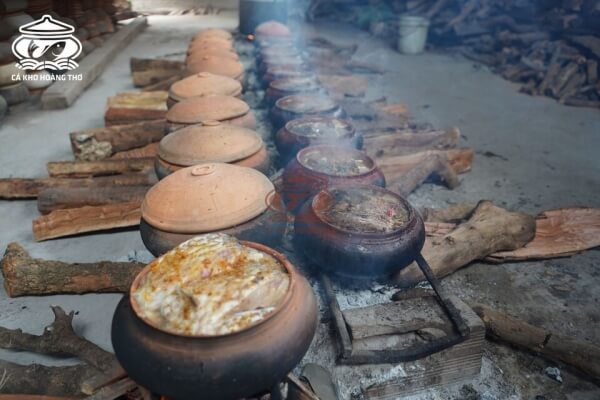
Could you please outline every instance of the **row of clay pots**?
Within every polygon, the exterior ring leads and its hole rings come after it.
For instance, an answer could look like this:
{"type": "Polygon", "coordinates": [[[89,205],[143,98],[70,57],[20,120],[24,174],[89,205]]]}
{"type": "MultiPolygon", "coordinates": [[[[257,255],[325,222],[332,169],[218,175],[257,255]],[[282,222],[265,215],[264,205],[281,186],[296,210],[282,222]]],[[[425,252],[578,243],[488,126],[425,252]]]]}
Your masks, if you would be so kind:
{"type": "Polygon", "coordinates": [[[233,37],[230,32],[218,29],[208,29],[197,34],[191,41],[187,51],[186,64],[184,75],[189,76],[204,72],[217,74],[243,82],[244,76],[244,69],[233,46],[233,37]]]}

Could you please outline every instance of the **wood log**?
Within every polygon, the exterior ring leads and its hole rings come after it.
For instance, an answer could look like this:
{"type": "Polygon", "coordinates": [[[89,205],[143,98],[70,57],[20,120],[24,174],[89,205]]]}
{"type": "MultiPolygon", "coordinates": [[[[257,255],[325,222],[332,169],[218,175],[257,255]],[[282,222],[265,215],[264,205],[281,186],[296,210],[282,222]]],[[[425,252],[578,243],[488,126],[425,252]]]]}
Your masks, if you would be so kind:
{"type": "Polygon", "coordinates": [[[182,79],[184,77],[180,74],[178,74],[161,80],[153,84],[145,86],[142,90],[145,92],[148,91],[157,91],[159,90],[168,91],[173,84],[178,81],[182,79]]]}
{"type": "MultiPolygon", "coordinates": [[[[512,250],[522,247],[533,239],[535,232],[535,219],[527,214],[516,212],[511,212],[496,206],[492,202],[483,200],[479,202],[468,221],[461,224],[449,234],[442,237],[428,238],[422,250],[422,255],[429,264],[436,277],[441,278],[450,274],[473,261],[482,259],[493,253],[503,250],[512,250]]],[[[414,263],[396,275],[395,279],[396,283],[404,287],[411,287],[423,280],[424,276],[417,265],[414,263]]]]}
{"type": "Polygon", "coordinates": [[[158,153],[159,142],[154,142],[142,147],[124,151],[117,152],[109,158],[115,160],[126,159],[130,159],[145,158],[150,157],[155,158],[158,153]]]}
{"type": "Polygon", "coordinates": [[[130,66],[134,85],[137,87],[145,87],[150,86],[174,77],[180,78],[182,72],[185,67],[185,63],[182,61],[163,59],[149,59],[131,58],[130,62],[130,66]]]}
{"type": "Polygon", "coordinates": [[[468,219],[477,206],[476,204],[466,203],[460,203],[444,208],[426,208],[421,210],[421,215],[426,222],[458,223],[464,220],[468,219]]]}
{"type": "Polygon", "coordinates": [[[69,263],[58,261],[32,258],[26,250],[17,243],[10,243],[7,247],[1,262],[5,289],[10,297],[46,295],[118,292],[126,293],[135,277],[144,266],[144,264],[133,262],[117,262],[103,261],[91,263],[69,263]]]}
{"type": "Polygon", "coordinates": [[[152,185],[158,181],[154,174],[138,173],[133,174],[128,174],[88,178],[79,178],[75,179],[61,178],[43,178],[39,179],[31,178],[4,178],[0,179],[0,199],[25,199],[36,198],[41,191],[51,188],[94,188],[116,186],[143,186],[152,185]]]}
{"type": "Polygon", "coordinates": [[[140,91],[136,92],[123,92],[107,98],[107,107],[104,116],[105,126],[122,125],[164,119],[167,111],[167,107],[166,103],[168,96],[168,91],[140,91]]]}
{"type": "Polygon", "coordinates": [[[131,186],[113,187],[91,188],[53,188],[42,191],[37,197],[38,210],[44,215],[56,210],[63,209],[77,208],[87,206],[94,206],[135,201],[139,202],[143,201],[145,195],[151,186],[131,186]]]}
{"type": "Polygon", "coordinates": [[[140,58],[132,57],[130,60],[130,68],[131,72],[137,72],[150,70],[155,69],[173,70],[177,71],[181,70],[185,67],[185,63],[183,61],[164,59],[156,59],[140,58]]]}
{"type": "Polygon", "coordinates": [[[473,306],[474,310],[485,323],[487,337],[503,341],[515,346],[532,352],[540,356],[556,362],[561,362],[574,367],[595,380],[600,380],[600,347],[591,344],[532,325],[503,313],[480,304],[473,306]]]}
{"type": "Polygon", "coordinates": [[[85,400],[113,400],[119,398],[134,389],[138,386],[134,381],[129,378],[125,378],[120,380],[103,387],[93,394],[85,398],[85,400]]]}
{"type": "Polygon", "coordinates": [[[441,155],[428,155],[411,169],[404,174],[399,176],[395,181],[386,181],[386,185],[388,189],[395,191],[404,196],[408,196],[413,191],[422,184],[430,177],[434,175],[438,176],[445,184],[450,189],[457,187],[460,183],[457,175],[450,165],[447,159],[441,155]]]}
{"type": "Polygon", "coordinates": [[[460,174],[465,173],[471,170],[474,154],[473,149],[450,149],[448,150],[428,150],[411,154],[396,156],[386,156],[376,159],[377,164],[384,174],[387,180],[392,181],[396,180],[401,176],[405,174],[412,169],[424,159],[433,155],[438,155],[444,157],[448,162],[456,174],[460,174]]]}
{"type": "Polygon", "coordinates": [[[563,68],[555,80],[555,82],[551,88],[551,92],[554,97],[558,97],[560,93],[563,88],[567,83],[572,76],[576,73],[579,67],[576,62],[571,62],[563,68]]]}
{"type": "Polygon", "coordinates": [[[36,241],[41,241],[56,238],[91,232],[108,230],[118,228],[131,227],[138,226],[141,218],[141,210],[140,212],[141,201],[133,201],[131,202],[110,204],[99,206],[88,206],[77,208],[57,210],[33,220],[32,224],[33,236],[36,241]]]}
{"type": "Polygon", "coordinates": [[[94,128],[70,133],[70,139],[73,152],[77,160],[85,160],[89,161],[107,158],[117,152],[138,148],[154,142],[159,142],[165,134],[166,120],[156,120],[124,125],[120,125],[102,128],[94,128]]]}
{"type": "Polygon", "coordinates": [[[595,60],[587,60],[586,65],[586,67],[587,83],[591,85],[597,83],[598,79],[598,62],[595,60]]]}
{"type": "Polygon", "coordinates": [[[416,133],[395,133],[369,137],[365,138],[364,145],[364,150],[373,157],[381,157],[385,155],[399,155],[408,154],[430,149],[445,149],[455,147],[460,139],[460,130],[457,128],[453,128],[446,131],[439,131],[416,133]]]}
{"type": "Polygon", "coordinates": [[[71,178],[93,177],[109,175],[123,174],[141,172],[147,172],[153,170],[155,159],[151,157],[145,158],[134,158],[119,160],[76,161],[65,161],[51,162],[47,163],[47,170],[50,177],[71,178]]]}

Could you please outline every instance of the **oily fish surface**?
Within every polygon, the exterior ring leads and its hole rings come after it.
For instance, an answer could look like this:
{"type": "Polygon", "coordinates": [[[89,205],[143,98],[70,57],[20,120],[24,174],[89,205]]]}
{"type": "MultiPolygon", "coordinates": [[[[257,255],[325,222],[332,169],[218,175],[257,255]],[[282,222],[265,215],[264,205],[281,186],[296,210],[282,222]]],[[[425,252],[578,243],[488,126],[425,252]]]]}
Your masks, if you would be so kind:
{"type": "Polygon", "coordinates": [[[159,328],[172,333],[188,335],[221,335],[236,332],[263,319],[281,303],[289,287],[289,275],[281,263],[271,255],[243,245],[233,237],[222,234],[205,234],[186,241],[153,262],[138,286],[132,293],[133,300],[137,303],[139,316],[159,328]]]}

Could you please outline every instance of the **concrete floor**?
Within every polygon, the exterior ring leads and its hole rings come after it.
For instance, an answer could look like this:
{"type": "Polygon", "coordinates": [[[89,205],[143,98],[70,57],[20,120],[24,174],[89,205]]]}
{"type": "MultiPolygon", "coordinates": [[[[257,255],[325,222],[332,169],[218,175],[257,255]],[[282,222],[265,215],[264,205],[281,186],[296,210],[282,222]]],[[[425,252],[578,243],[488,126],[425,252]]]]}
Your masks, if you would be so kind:
{"type": "MultiPolygon", "coordinates": [[[[374,98],[385,94],[389,101],[406,103],[415,117],[440,127],[459,126],[465,138],[463,144],[476,150],[477,156],[471,173],[461,176],[462,186],[451,192],[439,186],[425,185],[409,197],[416,206],[442,206],[454,202],[490,199],[505,207],[534,214],[547,209],[571,206],[600,206],[600,160],[597,155],[600,142],[600,113],[596,110],[566,107],[546,98],[535,98],[519,94],[516,86],[460,57],[428,53],[417,56],[403,56],[363,33],[349,28],[328,24],[297,28],[307,34],[318,33],[341,42],[357,41],[360,46],[356,58],[385,66],[388,71],[382,76],[372,78],[368,96],[374,98]],[[487,151],[499,156],[484,156],[487,151]]],[[[25,110],[8,116],[0,126],[0,177],[44,177],[46,161],[70,159],[68,132],[102,125],[106,97],[132,88],[128,63],[130,57],[157,57],[184,51],[191,34],[205,26],[235,27],[235,15],[222,15],[218,17],[151,17],[149,28],[128,46],[71,109],[56,111],[25,110]]],[[[595,268],[600,262],[600,252],[594,250],[569,258],[538,262],[497,265],[474,264],[446,279],[444,284],[465,299],[491,305],[536,324],[595,343],[600,343],[599,274],[595,268]]],[[[488,343],[481,378],[471,384],[483,399],[559,399],[600,399],[600,389],[563,370],[562,385],[543,375],[543,369],[552,364],[502,346],[488,343]]],[[[35,201],[1,201],[0,206],[0,249],[12,241],[20,242],[33,256],[71,261],[123,260],[135,250],[143,252],[144,247],[136,231],[89,235],[35,243],[31,234],[31,220],[38,215],[35,201]]],[[[119,295],[60,296],[10,299],[0,290],[0,326],[38,333],[53,319],[49,305],[59,305],[68,310],[80,310],[75,320],[77,331],[103,348],[110,349],[110,320],[119,295]]],[[[57,361],[24,353],[0,351],[0,358],[22,363],[36,361],[52,364],[57,361]]],[[[436,399],[467,398],[459,386],[443,391],[432,391],[418,397],[436,399]]],[[[357,392],[360,384],[343,378],[343,370],[337,368],[334,374],[346,397],[357,392]]]]}

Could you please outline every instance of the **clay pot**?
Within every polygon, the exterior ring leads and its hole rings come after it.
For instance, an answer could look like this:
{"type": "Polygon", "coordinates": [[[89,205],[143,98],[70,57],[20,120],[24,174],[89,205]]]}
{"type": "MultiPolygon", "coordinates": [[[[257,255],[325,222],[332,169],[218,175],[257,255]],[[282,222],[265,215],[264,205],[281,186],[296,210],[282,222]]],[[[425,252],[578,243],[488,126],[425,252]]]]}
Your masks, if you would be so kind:
{"type": "Polygon", "coordinates": [[[233,35],[228,31],[224,29],[214,28],[209,28],[203,30],[197,34],[193,37],[192,42],[199,39],[214,38],[218,38],[231,41],[233,40],[233,35]]]}
{"type": "Polygon", "coordinates": [[[303,66],[282,65],[280,66],[272,67],[268,68],[264,75],[262,77],[262,81],[266,88],[272,82],[276,80],[288,78],[299,77],[313,76],[314,75],[303,66]]]}
{"type": "Polygon", "coordinates": [[[255,34],[258,38],[258,36],[272,37],[282,36],[287,37],[291,36],[291,32],[289,28],[284,24],[277,21],[267,21],[258,25],[255,29],[255,34]]]}
{"type": "Polygon", "coordinates": [[[244,69],[242,64],[238,61],[229,58],[215,57],[206,55],[194,60],[193,63],[187,64],[184,73],[185,76],[189,76],[201,72],[207,72],[232,78],[242,82],[244,75],[244,69]]]}
{"type": "Polygon", "coordinates": [[[263,172],[267,172],[269,165],[268,153],[260,136],[255,131],[227,124],[222,124],[217,121],[206,121],[200,125],[193,125],[183,128],[164,137],[160,143],[155,168],[159,180],[180,169],[191,166],[211,162],[221,162],[253,168],[263,172]]]}
{"type": "Polygon", "coordinates": [[[265,93],[265,101],[271,108],[277,100],[283,97],[296,94],[311,94],[324,93],[324,91],[315,77],[308,75],[306,76],[280,79],[270,83],[265,93]]]}
{"type": "Polygon", "coordinates": [[[201,72],[178,81],[171,85],[169,92],[169,97],[166,104],[170,108],[176,103],[180,101],[195,97],[202,97],[212,95],[219,95],[237,97],[241,96],[242,87],[239,81],[224,76],[212,74],[208,72],[201,72]]]}
{"type": "MultiPolygon", "coordinates": [[[[307,281],[283,255],[270,248],[257,243],[243,242],[243,244],[264,252],[274,257],[282,263],[290,276],[289,290],[281,304],[268,317],[244,330],[227,335],[198,337],[173,335],[152,327],[137,316],[128,297],[124,297],[117,307],[113,318],[111,336],[117,359],[131,378],[153,392],[176,399],[187,400],[202,398],[208,400],[231,400],[249,397],[275,387],[300,361],[308,349],[316,331],[318,311],[315,295],[307,281]]],[[[144,269],[139,276],[146,274],[144,269]]]]}
{"type": "Polygon", "coordinates": [[[388,278],[413,262],[423,246],[425,239],[425,230],[423,220],[416,210],[403,198],[398,194],[377,186],[338,186],[322,190],[304,204],[295,221],[295,231],[294,244],[297,250],[321,270],[337,275],[355,278],[388,278]],[[376,216],[375,222],[367,231],[359,221],[366,208],[371,210],[370,214],[376,216]],[[402,223],[390,225],[390,229],[383,229],[382,221],[387,223],[393,219],[392,215],[404,215],[402,223]],[[349,211],[337,213],[330,212],[341,204],[345,205],[340,210],[348,209],[347,205],[351,204],[349,211]],[[347,199],[362,199],[357,201],[347,199]]]}
{"type": "Polygon", "coordinates": [[[192,64],[201,60],[203,56],[208,56],[220,58],[229,58],[233,60],[239,60],[239,56],[234,52],[230,50],[221,49],[217,48],[208,47],[206,48],[199,48],[189,52],[186,60],[186,64],[192,64]]]}
{"type": "Polygon", "coordinates": [[[358,149],[362,148],[363,140],[363,136],[356,132],[350,121],[327,117],[310,117],[290,121],[281,129],[276,134],[275,141],[280,157],[282,164],[287,164],[300,150],[309,146],[324,144],[335,145],[341,147],[346,147],[358,149]]]}
{"type": "Polygon", "coordinates": [[[298,69],[305,68],[304,60],[299,56],[272,56],[274,57],[263,58],[261,62],[258,67],[258,73],[261,75],[265,74],[269,68],[273,67],[282,66],[287,66],[298,69]]]}
{"type": "Polygon", "coordinates": [[[345,185],[374,185],[385,187],[385,178],[382,172],[367,154],[359,150],[343,147],[327,145],[305,147],[289,162],[284,171],[283,175],[282,194],[288,210],[292,212],[297,212],[306,200],[319,191],[330,186],[345,185]]]}
{"type": "Polygon", "coordinates": [[[148,191],[141,208],[142,216],[140,230],[143,242],[150,252],[157,256],[200,233],[213,232],[223,232],[244,240],[250,240],[265,244],[274,245],[280,241],[285,229],[287,218],[281,199],[275,192],[275,188],[266,176],[254,169],[223,163],[208,163],[181,169],[164,178],[148,191]]]}
{"type": "Polygon", "coordinates": [[[344,118],[346,115],[342,108],[334,101],[328,97],[321,95],[303,95],[293,95],[284,97],[277,100],[271,111],[271,119],[276,130],[280,129],[288,122],[295,119],[320,116],[325,117],[344,118]]]}
{"type": "Polygon", "coordinates": [[[261,49],[258,53],[258,58],[257,56],[258,61],[263,61],[261,60],[279,56],[282,57],[290,57],[301,56],[298,50],[295,46],[289,45],[279,45],[275,46],[267,47],[261,49]]]}
{"type": "Polygon", "coordinates": [[[202,49],[208,48],[217,49],[223,50],[234,51],[233,45],[232,45],[231,41],[215,38],[210,38],[204,39],[194,41],[189,44],[188,49],[188,53],[193,53],[202,49]]]}
{"type": "Polygon", "coordinates": [[[168,133],[189,125],[193,125],[201,123],[204,121],[218,121],[251,129],[256,129],[256,119],[248,104],[241,100],[232,96],[214,95],[210,96],[196,97],[189,98],[176,103],[166,113],[167,124],[166,128],[168,133]]]}

